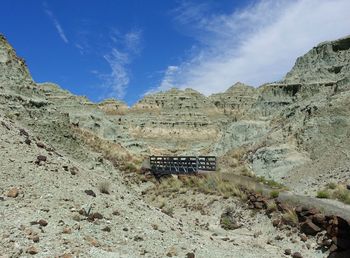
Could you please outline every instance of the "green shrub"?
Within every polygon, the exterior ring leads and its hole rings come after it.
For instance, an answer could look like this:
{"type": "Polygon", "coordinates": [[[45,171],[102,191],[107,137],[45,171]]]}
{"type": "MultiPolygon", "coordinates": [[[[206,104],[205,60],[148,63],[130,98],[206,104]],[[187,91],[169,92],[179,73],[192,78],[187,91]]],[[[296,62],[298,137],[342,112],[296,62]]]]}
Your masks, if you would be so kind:
{"type": "Polygon", "coordinates": [[[340,201],[346,204],[350,204],[350,191],[345,188],[344,186],[340,185],[338,186],[337,186],[333,194],[334,198],[338,199],[340,201]]]}
{"type": "Polygon", "coordinates": [[[320,190],[322,191],[318,191],[317,194],[317,198],[327,199],[331,197],[330,196],[329,192],[325,190],[320,190]]]}
{"type": "Polygon", "coordinates": [[[279,189],[286,189],[286,187],[282,184],[275,181],[271,179],[267,179],[263,176],[259,176],[261,177],[257,177],[257,181],[262,183],[272,188],[279,189]]]}
{"type": "Polygon", "coordinates": [[[275,190],[274,190],[270,192],[270,197],[273,198],[277,198],[279,195],[279,191],[275,190]]]}

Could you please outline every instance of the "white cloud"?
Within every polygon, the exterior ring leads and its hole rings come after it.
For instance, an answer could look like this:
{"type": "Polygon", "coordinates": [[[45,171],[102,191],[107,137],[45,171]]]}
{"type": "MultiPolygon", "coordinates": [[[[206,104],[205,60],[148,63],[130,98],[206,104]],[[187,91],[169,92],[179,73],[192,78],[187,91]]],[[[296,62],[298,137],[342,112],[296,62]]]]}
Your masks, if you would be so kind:
{"type": "Polygon", "coordinates": [[[114,47],[112,47],[109,53],[103,56],[112,71],[108,74],[103,74],[97,73],[97,76],[103,80],[103,86],[109,92],[104,96],[100,97],[115,97],[119,99],[123,99],[126,93],[127,88],[130,81],[130,73],[128,70],[128,65],[130,65],[135,55],[139,53],[141,48],[140,43],[141,35],[141,31],[131,31],[123,35],[114,29],[110,34],[110,38],[113,43],[114,47]]]}
{"type": "Polygon", "coordinates": [[[145,95],[152,94],[158,91],[164,91],[174,86],[174,78],[177,72],[178,74],[179,70],[179,67],[177,66],[168,66],[165,72],[164,71],[164,76],[159,86],[155,88],[153,88],[147,91],[143,96],[145,95]]]}
{"type": "Polygon", "coordinates": [[[302,55],[318,43],[327,40],[331,40],[350,34],[350,21],[348,14],[350,7],[350,0],[299,0],[295,1],[281,0],[261,0],[240,10],[236,10],[228,14],[214,14],[208,11],[208,6],[199,6],[186,2],[175,10],[175,21],[186,30],[190,29],[192,34],[198,40],[197,51],[186,59],[183,63],[173,65],[178,68],[174,71],[166,70],[162,81],[157,90],[174,87],[185,88],[190,87],[206,94],[223,91],[238,80],[252,85],[258,86],[264,83],[279,80],[289,71],[298,56],[302,55]]]}
{"type": "Polygon", "coordinates": [[[45,13],[46,13],[53,23],[61,39],[66,43],[68,43],[69,42],[62,27],[59,22],[56,18],[52,12],[48,7],[47,3],[45,2],[42,4],[44,5],[44,9],[45,13]]]}
{"type": "Polygon", "coordinates": [[[104,75],[100,78],[103,78],[105,82],[104,81],[104,86],[108,88],[111,91],[107,94],[110,96],[115,96],[118,98],[122,98],[125,96],[125,92],[126,88],[130,81],[128,73],[125,66],[129,63],[129,59],[128,54],[120,52],[117,48],[113,48],[110,54],[104,56],[104,58],[108,63],[111,69],[111,73],[107,75],[104,75]]]}
{"type": "Polygon", "coordinates": [[[141,40],[141,35],[142,35],[141,31],[137,30],[136,31],[132,31],[127,33],[125,36],[124,42],[127,49],[136,54],[140,52],[141,50],[140,42],[141,40]]]}

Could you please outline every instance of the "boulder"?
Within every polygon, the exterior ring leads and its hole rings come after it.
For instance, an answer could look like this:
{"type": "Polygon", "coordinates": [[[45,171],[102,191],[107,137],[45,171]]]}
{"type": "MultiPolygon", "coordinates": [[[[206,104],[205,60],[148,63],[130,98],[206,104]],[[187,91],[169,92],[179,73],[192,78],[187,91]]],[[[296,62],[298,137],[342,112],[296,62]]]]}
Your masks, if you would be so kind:
{"type": "Polygon", "coordinates": [[[317,233],[321,231],[321,228],[316,225],[309,219],[308,219],[300,225],[300,230],[307,235],[313,235],[313,236],[317,234],[317,233]]]}

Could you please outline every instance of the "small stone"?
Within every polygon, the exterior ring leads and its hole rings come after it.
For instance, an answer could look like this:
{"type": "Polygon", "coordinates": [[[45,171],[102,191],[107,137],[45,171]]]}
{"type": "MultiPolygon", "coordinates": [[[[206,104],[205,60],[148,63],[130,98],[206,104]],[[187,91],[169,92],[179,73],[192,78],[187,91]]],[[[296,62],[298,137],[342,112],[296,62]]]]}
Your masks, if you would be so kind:
{"type": "Polygon", "coordinates": [[[37,158],[38,159],[34,162],[39,165],[40,165],[41,162],[46,162],[47,161],[47,157],[43,155],[38,155],[37,158]]]}
{"type": "Polygon", "coordinates": [[[12,188],[8,191],[7,196],[7,197],[16,198],[18,196],[19,192],[20,191],[16,188],[12,188]]]}
{"type": "Polygon", "coordinates": [[[261,202],[255,202],[254,205],[255,208],[258,209],[263,209],[263,203],[261,202]]]}
{"type": "Polygon", "coordinates": [[[128,228],[124,227],[123,230],[124,231],[128,231],[128,228]]]}
{"type": "Polygon", "coordinates": [[[287,255],[291,255],[291,249],[285,249],[284,254],[287,255]]]}
{"type": "Polygon", "coordinates": [[[100,245],[96,239],[92,239],[89,241],[91,245],[95,247],[99,247],[100,245]]]}
{"type": "Polygon", "coordinates": [[[280,220],[278,219],[276,219],[272,221],[273,226],[276,227],[280,224],[280,220]]]}
{"type": "Polygon", "coordinates": [[[327,246],[331,246],[332,242],[332,240],[330,239],[325,239],[324,241],[323,239],[322,245],[327,246]]]}
{"type": "Polygon", "coordinates": [[[195,254],[192,252],[190,252],[186,254],[186,258],[195,258],[195,254]]]}
{"type": "Polygon", "coordinates": [[[69,227],[65,227],[62,232],[64,234],[71,234],[72,233],[72,229],[69,227]]]}
{"type": "Polygon", "coordinates": [[[102,231],[109,232],[111,231],[111,228],[108,226],[107,226],[103,228],[102,231]]]}
{"type": "Polygon", "coordinates": [[[31,140],[28,138],[26,138],[24,142],[28,145],[32,144],[31,143],[31,140]]]}
{"type": "Polygon", "coordinates": [[[41,218],[38,222],[39,225],[45,227],[49,224],[48,223],[46,220],[42,219],[41,218]]]}
{"type": "Polygon", "coordinates": [[[79,169],[76,167],[71,167],[69,170],[71,174],[72,175],[76,175],[78,173],[79,169]]]}
{"type": "Polygon", "coordinates": [[[29,137],[29,135],[24,129],[20,129],[19,131],[21,136],[23,135],[27,137],[29,137]]]}
{"type": "Polygon", "coordinates": [[[78,222],[81,221],[81,217],[77,214],[74,214],[72,218],[73,220],[78,222]]]}
{"type": "Polygon", "coordinates": [[[96,197],[96,195],[93,190],[87,190],[83,191],[88,195],[91,196],[96,197]]]}
{"type": "Polygon", "coordinates": [[[40,142],[38,142],[36,143],[37,147],[41,148],[45,148],[46,147],[44,143],[40,142]]]}
{"type": "Polygon", "coordinates": [[[316,224],[317,226],[321,226],[325,224],[326,222],[325,216],[322,214],[315,214],[312,218],[312,222],[316,224]]]}
{"type": "Polygon", "coordinates": [[[302,255],[298,252],[294,252],[292,255],[293,258],[302,258],[302,255]]]}
{"type": "Polygon", "coordinates": [[[134,241],[144,241],[143,237],[139,236],[135,236],[134,239],[134,241]]]}
{"type": "Polygon", "coordinates": [[[103,219],[103,215],[100,213],[97,212],[93,213],[94,220],[95,219],[103,219]]]}
{"type": "Polygon", "coordinates": [[[306,242],[308,239],[306,235],[305,234],[301,234],[300,237],[301,241],[306,242]]]}
{"type": "Polygon", "coordinates": [[[33,255],[37,254],[38,252],[38,250],[33,246],[29,247],[26,251],[26,253],[33,255]]]}
{"type": "Polygon", "coordinates": [[[284,239],[285,238],[279,235],[278,234],[275,238],[275,240],[279,241],[284,239]]]}
{"type": "Polygon", "coordinates": [[[33,242],[38,243],[40,239],[38,235],[34,235],[32,238],[33,242]]]}
{"type": "Polygon", "coordinates": [[[169,251],[168,251],[166,255],[169,257],[173,257],[178,255],[178,254],[175,247],[173,246],[172,246],[169,251]]]}

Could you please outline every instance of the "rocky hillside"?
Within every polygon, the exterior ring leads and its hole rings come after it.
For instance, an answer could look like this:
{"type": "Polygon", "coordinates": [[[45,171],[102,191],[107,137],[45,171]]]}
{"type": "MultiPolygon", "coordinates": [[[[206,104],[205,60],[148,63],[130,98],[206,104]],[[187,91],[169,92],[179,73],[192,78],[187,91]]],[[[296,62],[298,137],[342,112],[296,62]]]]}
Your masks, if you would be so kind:
{"type": "Polygon", "coordinates": [[[350,129],[350,37],[322,43],[298,59],[295,65],[282,81],[255,88],[238,82],[225,92],[207,97],[191,89],[181,90],[175,89],[146,96],[130,108],[123,102],[111,99],[95,104],[84,97],[76,96],[52,83],[37,83],[33,81],[23,59],[19,58],[2,35],[0,41],[0,136],[1,170],[0,179],[1,252],[11,258],[36,254],[42,257],[103,257],[161,257],[166,256],[197,257],[281,257],[287,245],[290,249],[304,250],[304,257],[323,257],[321,251],[309,243],[308,247],[303,247],[305,240],[294,240],[300,237],[293,231],[276,231],[268,217],[260,213],[255,217],[238,199],[223,194],[234,186],[220,185],[220,196],[210,196],[183,188],[178,181],[172,183],[176,191],[160,193],[161,186],[143,177],[125,173],[136,170],[143,157],[152,154],[211,154],[219,156],[221,175],[241,174],[268,178],[282,183],[297,193],[312,195],[328,183],[349,185],[350,129]],[[221,227],[220,217],[227,206],[234,206],[242,228],[230,233],[221,227]],[[187,201],[188,194],[194,197],[187,201]]]}
{"type": "MultiPolygon", "coordinates": [[[[191,89],[181,90],[175,89],[146,96],[129,109],[123,102],[111,99],[98,104],[93,103],[83,97],[75,96],[56,85],[50,83],[34,84],[23,60],[17,57],[14,51],[2,37],[1,46],[1,79],[6,86],[2,86],[2,104],[20,101],[25,108],[18,104],[3,105],[4,112],[30,125],[33,117],[40,120],[42,125],[37,132],[54,137],[51,132],[43,132],[44,128],[50,131],[51,122],[59,123],[61,127],[74,127],[79,131],[96,135],[100,138],[117,146],[125,155],[144,156],[151,154],[213,154],[230,159],[233,152],[241,152],[241,164],[252,173],[292,185],[299,185],[300,177],[310,177],[310,181],[306,180],[297,188],[304,192],[305,184],[316,187],[307,187],[311,192],[324,183],[315,180],[316,175],[333,174],[333,170],[344,166],[349,155],[348,140],[349,112],[348,108],[349,80],[349,36],[338,40],[321,43],[303,56],[298,58],[294,67],[281,82],[263,85],[257,89],[241,83],[237,83],[224,92],[207,97],[191,89]],[[322,164],[319,169],[314,169],[318,164],[322,164]],[[45,107],[45,112],[41,111],[40,107],[45,107]]],[[[222,164],[223,171],[227,171],[227,166],[222,164]]],[[[342,176],[335,181],[344,180],[342,176]]]]}
{"type": "MultiPolygon", "coordinates": [[[[51,83],[36,84],[31,78],[28,69],[5,39],[1,36],[0,49],[0,90],[0,227],[0,254],[5,257],[28,257],[34,255],[38,257],[211,257],[279,257],[286,248],[295,251],[302,250],[304,242],[300,240],[296,232],[286,231],[279,233],[273,226],[269,218],[261,213],[253,218],[251,211],[246,209],[237,198],[183,192],[179,199],[165,203],[162,196],[151,191],[158,185],[146,180],[132,181],[123,169],[124,162],[143,152],[149,153],[152,149],[144,146],[142,142],[155,137],[146,130],[141,137],[133,136],[135,128],[147,112],[155,116],[155,121],[161,127],[163,119],[169,122],[163,128],[169,132],[169,127],[181,129],[175,122],[179,120],[190,135],[190,128],[199,128],[200,132],[217,135],[218,126],[211,119],[221,112],[201,94],[188,90],[184,92],[174,90],[172,94],[173,102],[168,108],[164,103],[163,110],[156,105],[149,111],[142,110],[142,101],[129,111],[123,103],[110,100],[95,105],[83,97],[77,97],[51,83]],[[240,223],[236,231],[228,231],[220,226],[220,215],[229,206],[239,211],[240,223]],[[185,118],[179,119],[171,108],[179,99],[185,118]],[[149,199],[144,198],[145,189],[150,189],[149,199]],[[197,115],[203,122],[193,123],[197,115]],[[287,239],[287,234],[294,239],[294,243],[287,239]],[[194,197],[185,203],[189,194],[194,197]]],[[[314,245],[303,252],[305,257],[321,256],[314,245]]],[[[148,103],[155,103],[163,97],[149,98],[148,103]]],[[[146,128],[154,126],[143,119],[146,128]]],[[[196,140],[202,141],[205,137],[201,134],[196,140]]],[[[156,146],[157,141],[150,141],[156,146]]]]}

